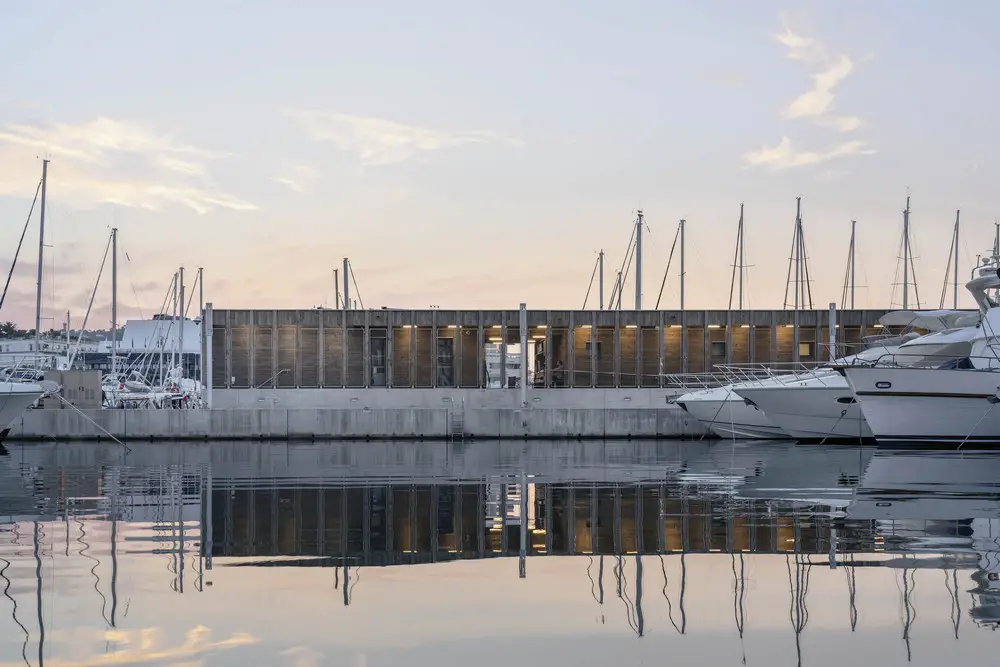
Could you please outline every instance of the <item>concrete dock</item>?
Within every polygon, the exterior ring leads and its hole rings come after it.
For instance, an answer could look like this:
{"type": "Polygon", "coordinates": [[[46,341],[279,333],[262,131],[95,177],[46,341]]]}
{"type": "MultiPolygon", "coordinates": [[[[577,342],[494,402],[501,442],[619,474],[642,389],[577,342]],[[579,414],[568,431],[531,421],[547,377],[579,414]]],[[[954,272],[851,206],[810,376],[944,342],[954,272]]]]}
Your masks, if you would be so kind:
{"type": "Polygon", "coordinates": [[[341,407],[325,407],[309,403],[309,396],[276,395],[273,390],[243,390],[230,395],[234,404],[223,408],[176,410],[30,410],[12,425],[8,440],[70,439],[171,440],[194,439],[242,440],[441,439],[478,439],[531,438],[535,439],[594,438],[688,438],[705,436],[705,428],[679,408],[666,402],[672,391],[632,389],[588,390],[585,396],[573,396],[578,390],[534,390],[528,408],[518,406],[516,391],[433,389],[406,393],[390,390],[346,390],[338,402],[341,407]]]}
{"type": "Polygon", "coordinates": [[[828,310],[742,311],[562,311],[326,310],[217,310],[209,303],[202,314],[201,371],[207,409],[165,410],[31,410],[12,426],[8,439],[245,439],[290,440],[389,439],[556,439],[701,438],[705,428],[668,400],[679,393],[678,375],[711,371],[717,364],[754,364],[774,366],[819,362],[854,350],[865,336],[878,333],[882,310],[839,311],[833,321],[828,310]],[[836,349],[829,346],[831,327],[836,333],[836,349]],[[491,353],[500,367],[486,363],[491,353]]]}

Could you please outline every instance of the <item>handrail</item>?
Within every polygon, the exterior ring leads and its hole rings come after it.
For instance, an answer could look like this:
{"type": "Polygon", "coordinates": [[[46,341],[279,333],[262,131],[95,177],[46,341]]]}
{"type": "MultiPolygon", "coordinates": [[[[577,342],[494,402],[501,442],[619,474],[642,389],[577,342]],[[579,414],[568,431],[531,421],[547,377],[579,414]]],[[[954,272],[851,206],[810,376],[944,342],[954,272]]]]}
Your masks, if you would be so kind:
{"type": "Polygon", "coordinates": [[[847,367],[858,366],[872,366],[889,367],[903,369],[940,370],[998,371],[1000,371],[1000,354],[990,355],[923,354],[918,353],[888,352],[872,360],[863,363],[831,364],[830,367],[835,370],[847,367]],[[967,360],[971,367],[944,368],[951,362],[960,363],[967,360]],[[988,365],[984,367],[975,365],[972,360],[985,360],[988,365]]]}

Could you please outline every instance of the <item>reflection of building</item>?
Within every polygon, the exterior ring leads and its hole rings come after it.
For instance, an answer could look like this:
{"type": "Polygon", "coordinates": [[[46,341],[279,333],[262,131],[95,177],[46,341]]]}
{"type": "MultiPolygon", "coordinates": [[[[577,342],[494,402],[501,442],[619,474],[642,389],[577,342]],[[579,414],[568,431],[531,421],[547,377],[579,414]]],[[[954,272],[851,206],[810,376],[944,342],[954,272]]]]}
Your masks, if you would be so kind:
{"type": "MultiPolygon", "coordinates": [[[[299,488],[281,482],[247,485],[215,479],[211,493],[212,554],[216,557],[269,556],[315,556],[346,557],[363,564],[390,564],[519,554],[522,533],[527,533],[527,554],[590,554],[727,551],[769,553],[802,552],[827,554],[834,518],[791,508],[754,511],[755,501],[744,501],[743,512],[726,511],[727,497],[689,497],[676,485],[529,484],[527,525],[522,532],[520,517],[520,484],[449,484],[339,485],[299,488]]],[[[871,522],[858,521],[839,528],[839,547],[871,552],[876,541],[871,522]]]]}

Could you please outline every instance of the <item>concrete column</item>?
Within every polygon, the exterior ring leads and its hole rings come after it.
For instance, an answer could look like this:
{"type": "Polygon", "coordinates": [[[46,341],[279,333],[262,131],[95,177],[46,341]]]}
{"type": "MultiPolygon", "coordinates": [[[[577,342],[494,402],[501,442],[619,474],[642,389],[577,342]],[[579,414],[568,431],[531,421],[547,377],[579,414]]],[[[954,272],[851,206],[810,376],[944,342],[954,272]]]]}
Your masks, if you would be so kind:
{"type": "Polygon", "coordinates": [[[726,345],[726,353],[725,360],[726,364],[732,364],[732,360],[733,356],[732,353],[733,337],[732,333],[733,329],[733,322],[732,311],[728,309],[726,316],[726,335],[725,339],[726,345]]]}
{"type": "Polygon", "coordinates": [[[507,337],[508,333],[507,324],[508,319],[506,310],[502,313],[501,330],[501,335],[500,352],[501,358],[500,363],[501,389],[507,389],[507,377],[506,373],[507,359],[507,337]]]}
{"type": "Polygon", "coordinates": [[[371,386],[370,341],[370,311],[365,310],[364,315],[363,342],[362,346],[363,362],[362,366],[363,370],[363,381],[362,386],[367,388],[371,386]]]}
{"type": "MultiPolygon", "coordinates": [[[[271,310],[272,321],[271,348],[271,361],[270,384],[272,388],[277,388],[278,384],[278,375],[281,370],[279,366],[279,348],[280,348],[278,335],[277,314],[278,310],[271,310]]],[[[271,407],[274,407],[274,402],[272,401],[271,407]]]]}
{"type": "Polygon", "coordinates": [[[549,388],[553,386],[552,371],[553,356],[552,353],[552,340],[551,311],[546,311],[545,349],[544,356],[545,367],[543,381],[544,387],[549,388]]]}
{"type": "Polygon", "coordinates": [[[431,348],[431,357],[432,381],[431,386],[436,388],[438,385],[438,342],[437,311],[432,309],[431,318],[431,333],[432,337],[431,348]]]}
{"type": "Polygon", "coordinates": [[[319,310],[319,320],[317,330],[317,343],[318,347],[317,354],[318,365],[317,372],[318,386],[321,388],[326,386],[325,367],[325,357],[326,353],[325,346],[325,310],[319,310]]]}
{"type": "Polygon", "coordinates": [[[212,367],[213,363],[213,307],[212,303],[206,303],[201,326],[204,343],[205,354],[202,359],[202,368],[204,407],[211,408],[213,379],[212,367]]]}
{"type": "MultiPolygon", "coordinates": [[[[226,313],[226,330],[225,353],[225,369],[226,375],[224,383],[226,387],[231,387],[233,383],[232,366],[232,337],[231,318],[228,310],[226,313]]],[[[252,341],[252,326],[251,328],[251,343],[252,341]]]]}
{"type": "Polygon", "coordinates": [[[620,343],[621,319],[621,311],[616,309],[614,315],[614,322],[612,342],[613,365],[612,366],[612,381],[611,386],[616,388],[621,386],[620,384],[621,378],[620,374],[621,368],[621,347],[620,343]]]}
{"type": "Polygon", "coordinates": [[[416,320],[415,311],[410,310],[410,317],[409,342],[409,377],[410,381],[409,385],[411,388],[415,386],[415,379],[417,371],[416,354],[417,347],[416,342],[416,320]]]}
{"type": "Polygon", "coordinates": [[[340,387],[347,387],[348,367],[348,310],[346,306],[342,313],[342,333],[341,337],[342,343],[341,347],[342,361],[340,387]]]}
{"type": "Polygon", "coordinates": [[[567,350],[568,350],[565,368],[566,386],[570,388],[575,387],[575,328],[576,328],[574,311],[569,313],[569,333],[567,339],[567,350]]]}
{"type": "Polygon", "coordinates": [[[477,328],[477,387],[484,388],[486,384],[484,368],[485,364],[485,356],[484,347],[485,343],[483,319],[483,310],[478,311],[477,328]]]}
{"type": "Polygon", "coordinates": [[[837,324],[836,303],[831,302],[829,306],[829,355],[830,361],[834,361],[837,357],[837,347],[836,324],[837,324]]]}
{"type": "Polygon", "coordinates": [[[590,343],[591,379],[591,387],[597,388],[598,375],[597,368],[598,358],[597,354],[598,332],[598,316],[595,311],[591,315],[590,343]]]}
{"type": "Polygon", "coordinates": [[[519,319],[520,347],[521,368],[520,366],[521,385],[520,390],[520,401],[522,407],[527,407],[528,358],[527,335],[528,331],[526,305],[523,301],[520,305],[519,319]]]}
{"type": "Polygon", "coordinates": [[[800,312],[797,308],[793,313],[793,362],[800,362],[799,346],[800,340],[800,312]]]}
{"type": "Polygon", "coordinates": [[[662,388],[664,383],[663,373],[664,375],[665,347],[665,335],[664,316],[663,311],[658,311],[658,318],[657,328],[658,336],[658,342],[657,346],[658,362],[657,367],[658,379],[657,386],[662,388]]]}

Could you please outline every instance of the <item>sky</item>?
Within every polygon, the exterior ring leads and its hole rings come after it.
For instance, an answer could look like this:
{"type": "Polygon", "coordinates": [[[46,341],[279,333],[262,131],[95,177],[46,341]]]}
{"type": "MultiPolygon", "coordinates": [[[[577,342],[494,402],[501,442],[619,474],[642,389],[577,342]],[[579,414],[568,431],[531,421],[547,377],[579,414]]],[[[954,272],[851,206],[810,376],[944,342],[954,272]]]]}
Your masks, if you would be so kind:
{"type": "MultiPolygon", "coordinates": [[[[780,308],[784,302],[797,196],[801,203],[814,306],[841,301],[852,221],[857,220],[856,306],[878,308],[901,305],[899,249],[906,196],[911,195],[911,241],[921,306],[939,307],[956,210],[961,208],[960,275],[963,283],[978,255],[991,247],[1000,206],[990,194],[1000,172],[993,80],[1000,52],[993,28],[1000,19],[1000,5],[975,0],[951,6],[924,1],[821,2],[653,1],[370,2],[236,1],[143,3],[108,0],[98,3],[21,3],[6,9],[0,56],[0,270],[8,270],[40,177],[42,157],[48,160],[42,327],[62,328],[67,310],[75,327],[85,314],[112,226],[119,229],[119,319],[159,312],[176,268],[185,266],[189,290],[196,268],[204,267],[204,297],[218,308],[307,308],[334,304],[333,270],[349,257],[364,307],[496,309],[500,308],[581,309],[599,249],[606,251],[606,296],[625,255],[637,209],[644,211],[643,307],[655,307],[679,220],[686,219],[686,307],[728,307],[740,204],[745,204],[746,308],[780,308]]],[[[0,316],[33,327],[38,244],[37,207],[0,316]]],[[[111,287],[106,268],[87,327],[108,326],[111,287]]],[[[660,308],[679,308],[679,254],[670,266],[660,308]]],[[[634,306],[634,276],[628,276],[622,308],[634,306]]]]}

